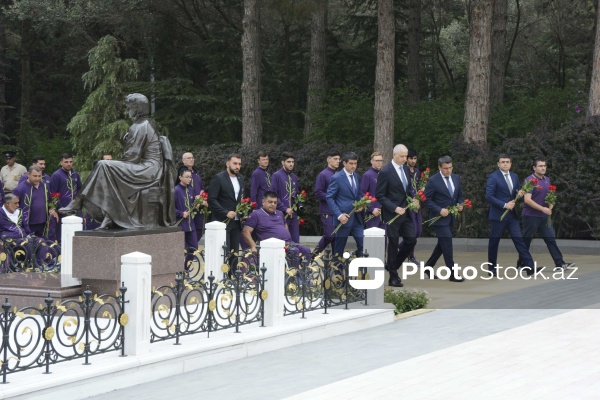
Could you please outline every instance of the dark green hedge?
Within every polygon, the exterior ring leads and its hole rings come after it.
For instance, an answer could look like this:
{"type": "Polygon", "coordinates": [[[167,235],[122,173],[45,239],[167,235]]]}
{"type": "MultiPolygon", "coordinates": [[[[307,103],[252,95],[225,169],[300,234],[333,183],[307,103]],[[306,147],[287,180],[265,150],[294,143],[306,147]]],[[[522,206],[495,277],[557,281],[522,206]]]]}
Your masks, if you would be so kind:
{"type": "MultiPolygon", "coordinates": [[[[579,119],[557,131],[540,130],[528,134],[523,138],[506,140],[500,147],[482,148],[464,143],[459,136],[450,143],[450,154],[454,161],[455,173],[461,175],[464,196],[473,200],[474,207],[464,214],[458,229],[458,237],[487,237],[489,229],[487,217],[488,206],[485,200],[485,185],[487,176],[497,168],[496,164],[498,153],[507,152],[513,156],[513,170],[523,179],[531,173],[531,160],[536,154],[544,155],[548,161],[548,174],[557,188],[558,202],[554,219],[558,237],[567,238],[596,238],[600,232],[600,166],[595,155],[600,154],[600,117],[579,119]]],[[[196,157],[196,164],[206,185],[214,174],[224,169],[226,155],[235,151],[242,155],[242,173],[248,181],[252,172],[256,167],[256,155],[259,150],[266,150],[271,156],[271,168],[274,172],[281,167],[279,156],[283,151],[293,151],[296,156],[295,172],[299,176],[301,189],[306,189],[310,196],[304,216],[307,223],[300,232],[304,235],[320,235],[320,225],[317,214],[317,203],[312,193],[316,176],[326,165],[326,154],[329,149],[336,148],[342,151],[355,151],[359,156],[359,174],[370,168],[369,157],[372,150],[371,143],[361,146],[337,144],[287,142],[280,144],[269,144],[254,148],[250,147],[241,147],[237,144],[224,144],[192,149],[180,147],[174,148],[176,157],[181,160],[182,152],[192,150],[196,157]]],[[[421,169],[428,166],[437,171],[434,160],[432,165],[420,165],[421,169]]],[[[432,155],[430,159],[435,160],[444,154],[432,155]]],[[[426,228],[425,235],[431,235],[430,230],[426,228]]]]}

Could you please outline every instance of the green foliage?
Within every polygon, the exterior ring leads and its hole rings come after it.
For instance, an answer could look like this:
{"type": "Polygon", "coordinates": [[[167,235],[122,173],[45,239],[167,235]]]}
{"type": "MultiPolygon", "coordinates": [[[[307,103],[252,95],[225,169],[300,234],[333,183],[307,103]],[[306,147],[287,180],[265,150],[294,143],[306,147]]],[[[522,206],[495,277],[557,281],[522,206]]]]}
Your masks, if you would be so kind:
{"type": "Polygon", "coordinates": [[[507,92],[505,104],[496,108],[492,114],[492,118],[488,131],[489,142],[494,146],[500,145],[505,139],[522,137],[540,126],[550,130],[556,130],[584,114],[587,107],[587,97],[581,90],[571,89],[546,88],[539,91],[534,95],[523,90],[507,92]]]}
{"type": "Polygon", "coordinates": [[[99,41],[97,46],[90,50],[88,59],[90,70],[83,75],[84,87],[92,91],[86,100],[82,108],[67,126],[67,130],[72,134],[73,147],[78,157],[78,168],[82,171],[91,170],[93,161],[101,156],[103,152],[119,154],[123,151],[120,139],[127,131],[130,124],[123,118],[125,107],[123,102],[126,94],[123,89],[123,83],[134,79],[138,73],[137,61],[132,59],[122,60],[119,55],[119,47],[116,39],[111,36],[105,36],[99,41]]]}
{"type": "Polygon", "coordinates": [[[419,309],[424,308],[428,305],[430,299],[426,291],[409,290],[396,290],[384,289],[384,302],[394,304],[395,308],[394,313],[399,314],[419,309]]]}
{"type": "Polygon", "coordinates": [[[328,94],[322,112],[315,116],[316,124],[317,125],[311,139],[326,142],[361,143],[372,143],[374,127],[373,113],[374,101],[372,95],[360,91],[354,87],[348,87],[333,90],[328,94]]]}

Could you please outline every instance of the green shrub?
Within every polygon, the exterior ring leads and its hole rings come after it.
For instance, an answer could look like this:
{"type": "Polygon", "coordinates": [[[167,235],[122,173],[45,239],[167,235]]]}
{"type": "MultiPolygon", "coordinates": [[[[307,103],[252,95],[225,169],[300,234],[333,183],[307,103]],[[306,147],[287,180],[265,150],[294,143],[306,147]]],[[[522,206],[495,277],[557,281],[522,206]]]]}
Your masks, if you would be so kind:
{"type": "Polygon", "coordinates": [[[394,309],[395,315],[414,310],[424,308],[428,305],[430,299],[428,295],[425,291],[418,291],[414,290],[410,291],[404,290],[396,290],[384,289],[384,302],[394,304],[395,306],[395,311],[394,309]]]}

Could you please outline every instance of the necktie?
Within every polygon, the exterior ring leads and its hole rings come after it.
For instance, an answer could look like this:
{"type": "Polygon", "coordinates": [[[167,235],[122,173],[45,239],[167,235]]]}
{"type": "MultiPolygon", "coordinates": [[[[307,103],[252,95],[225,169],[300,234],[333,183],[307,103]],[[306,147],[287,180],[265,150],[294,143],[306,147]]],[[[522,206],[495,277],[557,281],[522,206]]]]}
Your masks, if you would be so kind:
{"type": "Polygon", "coordinates": [[[404,190],[406,191],[407,187],[407,179],[404,173],[402,166],[399,167],[400,171],[400,175],[404,190]]]}
{"type": "Polygon", "coordinates": [[[351,183],[351,187],[354,195],[356,192],[356,187],[355,182],[353,176],[354,175],[349,175],[349,176],[351,183]]]}
{"type": "Polygon", "coordinates": [[[512,181],[509,174],[507,172],[505,175],[505,179],[506,181],[510,192],[512,193],[513,189],[512,181]]]}
{"type": "Polygon", "coordinates": [[[451,198],[452,196],[453,198],[453,191],[449,176],[446,176],[445,178],[446,180],[446,184],[451,198]]]}

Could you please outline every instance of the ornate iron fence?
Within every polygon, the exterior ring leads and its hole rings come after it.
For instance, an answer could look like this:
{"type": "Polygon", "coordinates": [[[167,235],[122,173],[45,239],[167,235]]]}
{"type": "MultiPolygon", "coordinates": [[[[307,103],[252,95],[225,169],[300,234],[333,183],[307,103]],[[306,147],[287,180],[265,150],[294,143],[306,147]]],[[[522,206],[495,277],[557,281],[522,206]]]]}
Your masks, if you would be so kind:
{"type": "Polygon", "coordinates": [[[240,326],[260,322],[264,327],[264,301],[268,296],[264,288],[266,267],[258,268],[259,254],[253,253],[240,256],[226,253],[226,262],[222,266],[223,279],[217,280],[211,271],[207,279],[194,280],[185,273],[176,276],[174,285],[153,289],[151,304],[151,342],[155,342],[174,339],[177,345],[181,336],[204,332],[209,336],[211,332],[234,327],[238,333],[240,326]],[[236,258],[238,267],[233,275],[228,272],[233,261],[232,257],[236,258]]]}
{"type": "Polygon", "coordinates": [[[0,240],[0,273],[15,272],[56,272],[60,271],[61,257],[61,250],[60,245],[56,242],[33,236],[29,236],[21,239],[14,239],[3,237],[0,240]]]}
{"type": "MultiPolygon", "coordinates": [[[[349,283],[349,279],[369,279],[368,273],[362,267],[357,278],[348,276],[348,267],[351,261],[356,257],[352,254],[347,260],[341,257],[333,259],[330,255],[330,250],[325,251],[323,257],[318,257],[310,262],[302,257],[300,253],[294,245],[289,245],[286,255],[286,267],[284,315],[301,314],[305,318],[305,312],[321,309],[327,314],[327,308],[344,305],[347,310],[349,303],[366,301],[366,291],[354,289],[349,283]]],[[[363,256],[368,257],[365,251],[363,256]]]]}
{"type": "Polygon", "coordinates": [[[8,374],[35,368],[43,367],[46,373],[50,373],[50,365],[70,360],[84,358],[84,365],[90,364],[88,357],[112,351],[120,351],[124,356],[124,327],[129,319],[125,311],[125,299],[126,287],[121,286],[115,295],[93,295],[88,287],[79,298],[56,302],[49,295],[39,307],[13,308],[6,297],[0,316],[0,328],[2,335],[0,350],[2,380],[6,383],[8,374]]]}

